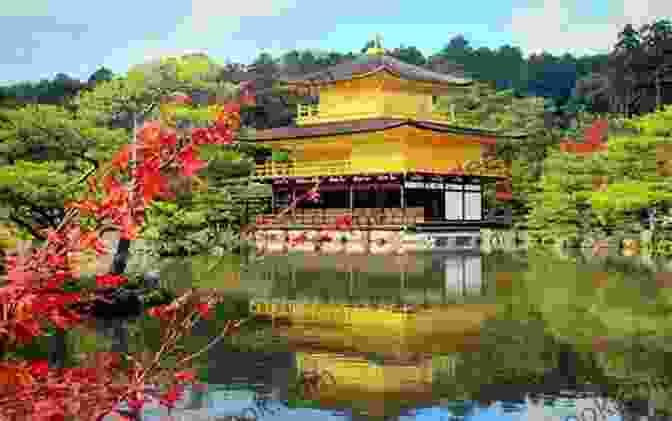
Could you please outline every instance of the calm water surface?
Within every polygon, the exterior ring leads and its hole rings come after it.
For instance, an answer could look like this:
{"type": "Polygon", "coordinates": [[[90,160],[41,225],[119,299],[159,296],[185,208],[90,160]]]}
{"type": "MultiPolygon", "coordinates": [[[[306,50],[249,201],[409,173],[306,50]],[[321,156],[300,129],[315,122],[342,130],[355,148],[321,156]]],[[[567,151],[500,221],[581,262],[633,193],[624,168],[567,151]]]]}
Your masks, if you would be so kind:
{"type": "MultiPolygon", "coordinates": [[[[166,262],[162,272],[165,284],[177,290],[190,285],[223,289],[233,300],[214,320],[201,323],[187,345],[196,349],[206,344],[232,314],[256,313],[257,317],[239,335],[219,343],[199,362],[200,374],[208,380],[208,390],[189,392],[174,419],[223,419],[227,416],[247,416],[270,420],[385,419],[395,420],[504,419],[607,420],[651,418],[662,419],[672,412],[672,351],[672,271],[665,262],[649,262],[627,257],[561,258],[546,254],[500,253],[492,254],[430,254],[405,257],[383,256],[309,256],[299,255],[267,257],[241,272],[229,260],[217,265],[218,257],[199,257],[166,262]],[[295,386],[300,373],[307,369],[321,373],[324,382],[318,391],[295,386]]],[[[153,348],[157,343],[155,321],[144,319],[122,328],[101,324],[94,334],[72,334],[68,340],[75,353],[112,347],[153,348]],[[130,332],[128,340],[118,340],[122,330],[130,332]]],[[[162,419],[160,410],[150,409],[144,414],[145,421],[162,419]]]]}

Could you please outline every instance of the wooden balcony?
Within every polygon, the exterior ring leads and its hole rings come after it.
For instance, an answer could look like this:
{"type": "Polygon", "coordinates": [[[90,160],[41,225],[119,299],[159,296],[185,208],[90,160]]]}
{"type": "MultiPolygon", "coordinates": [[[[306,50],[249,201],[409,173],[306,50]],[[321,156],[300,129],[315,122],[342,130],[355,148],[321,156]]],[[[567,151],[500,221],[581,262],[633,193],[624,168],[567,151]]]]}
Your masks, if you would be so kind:
{"type": "Polygon", "coordinates": [[[265,225],[269,227],[293,225],[320,226],[324,225],[335,226],[345,217],[351,217],[353,227],[391,226],[412,225],[425,222],[424,208],[392,209],[368,208],[361,208],[351,209],[347,208],[341,209],[334,208],[332,209],[297,209],[281,216],[273,215],[264,215],[260,217],[270,222],[270,224],[257,224],[258,226],[265,225]]]}
{"type": "Polygon", "coordinates": [[[447,221],[441,218],[433,218],[426,215],[424,207],[403,209],[395,208],[384,209],[380,208],[332,209],[297,209],[281,216],[275,215],[260,215],[258,219],[257,228],[283,228],[293,225],[300,225],[308,227],[339,226],[340,230],[348,227],[340,226],[345,216],[351,218],[353,228],[369,229],[385,227],[393,228],[407,225],[424,226],[428,229],[432,227],[438,228],[488,226],[510,226],[512,222],[509,208],[484,210],[483,220],[447,221]]]}
{"type": "Polygon", "coordinates": [[[337,161],[303,161],[299,162],[295,161],[280,162],[272,161],[266,161],[262,164],[255,165],[255,172],[254,176],[258,178],[269,178],[281,176],[301,177],[345,175],[352,174],[352,166],[350,160],[339,160],[337,161]]]}
{"type": "Polygon", "coordinates": [[[329,122],[378,117],[401,118],[401,119],[410,118],[433,121],[441,123],[453,123],[457,120],[446,113],[433,110],[428,112],[420,113],[408,113],[396,115],[383,115],[378,109],[366,110],[356,110],[345,113],[339,109],[329,109],[319,104],[297,104],[296,124],[301,125],[308,125],[329,122]]]}
{"type": "Polygon", "coordinates": [[[296,122],[298,126],[307,125],[352,120],[383,117],[378,110],[349,110],[345,112],[341,109],[330,109],[318,104],[297,104],[297,109],[296,122]]]}

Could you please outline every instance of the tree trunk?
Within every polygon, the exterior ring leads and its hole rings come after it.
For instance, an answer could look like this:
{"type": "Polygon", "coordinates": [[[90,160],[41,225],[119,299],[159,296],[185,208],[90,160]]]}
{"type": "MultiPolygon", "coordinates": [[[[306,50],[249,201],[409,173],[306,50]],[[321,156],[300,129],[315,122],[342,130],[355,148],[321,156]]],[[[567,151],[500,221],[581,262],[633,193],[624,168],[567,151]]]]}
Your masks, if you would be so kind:
{"type": "Polygon", "coordinates": [[[125,272],[130,255],[130,245],[131,243],[129,239],[120,238],[117,245],[117,249],[112,262],[111,274],[117,275],[121,275],[125,272]]]}
{"type": "Polygon", "coordinates": [[[55,333],[52,336],[48,337],[48,358],[49,366],[53,368],[63,368],[67,357],[67,342],[66,338],[67,332],[61,329],[57,329],[55,333]]]}
{"type": "Polygon", "coordinates": [[[655,109],[656,111],[660,109],[661,109],[662,97],[662,92],[661,87],[662,89],[660,78],[660,71],[658,70],[657,69],[655,78],[656,90],[656,105],[655,109]]]}

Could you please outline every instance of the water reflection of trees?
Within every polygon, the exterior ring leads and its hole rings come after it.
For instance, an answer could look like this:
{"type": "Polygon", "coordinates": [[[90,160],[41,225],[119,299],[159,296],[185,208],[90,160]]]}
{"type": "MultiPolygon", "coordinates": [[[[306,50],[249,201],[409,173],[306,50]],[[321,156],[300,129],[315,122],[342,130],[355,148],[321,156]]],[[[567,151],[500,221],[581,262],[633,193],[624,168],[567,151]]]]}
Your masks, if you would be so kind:
{"type": "Polygon", "coordinates": [[[548,331],[547,324],[539,315],[532,312],[527,320],[499,318],[485,321],[481,331],[481,341],[478,349],[453,356],[453,370],[437,370],[435,392],[448,399],[469,400],[487,403],[492,401],[519,402],[527,397],[549,400],[568,392],[575,397],[585,393],[613,398],[623,414],[648,415],[654,408],[670,414],[670,385],[672,381],[669,368],[672,363],[669,353],[648,343],[638,343],[634,338],[632,343],[624,343],[604,353],[597,353],[578,348],[573,343],[561,342],[548,331]],[[658,388],[643,384],[659,383],[658,388]]]}
{"type": "MultiPolygon", "coordinates": [[[[486,299],[508,306],[509,310],[482,324],[479,348],[450,356],[452,370],[436,370],[436,393],[448,399],[468,401],[476,406],[463,414],[467,417],[479,408],[486,407],[493,401],[506,401],[503,410],[516,410],[520,401],[527,396],[540,398],[557,395],[560,389],[574,385],[577,390],[587,383],[600,385],[600,392],[618,399],[628,414],[647,414],[651,407],[672,412],[670,388],[637,388],[633,384],[659,381],[672,384],[672,361],[665,338],[672,333],[667,314],[671,301],[666,290],[654,289],[654,301],[649,300],[654,274],[627,266],[623,261],[578,266],[573,262],[559,262],[546,256],[532,256],[525,261],[499,252],[482,257],[482,281],[480,293],[486,299]],[[597,337],[610,337],[608,346],[598,351],[593,343],[597,337]],[[656,331],[642,332],[647,325],[656,331]],[[596,281],[597,272],[606,279],[596,281]]],[[[393,303],[399,299],[401,291],[432,303],[442,302],[431,295],[446,297],[447,275],[445,262],[438,264],[425,257],[414,270],[407,270],[405,278],[399,273],[370,273],[321,270],[309,271],[294,267],[294,276],[279,263],[270,295],[276,297],[321,297],[325,301],[344,303],[358,298],[393,303]]],[[[228,340],[203,359],[212,382],[223,383],[233,379],[225,372],[249,370],[250,365],[229,357],[228,351],[245,349],[243,342],[270,350],[272,346],[259,339],[257,327],[244,330],[238,345],[228,340]]],[[[141,334],[128,339],[130,347],[157,346],[151,341],[158,331],[151,320],[141,320],[141,334]]],[[[219,320],[212,320],[200,326],[187,345],[196,348],[217,333],[219,320]]],[[[118,328],[110,330],[104,347],[121,346],[124,340],[118,328]]],[[[196,407],[203,404],[204,397],[195,393],[190,404],[196,407]]],[[[289,383],[295,373],[286,378],[289,383]]]]}
{"type": "Polygon", "coordinates": [[[289,259],[267,259],[265,263],[254,271],[254,275],[267,280],[272,286],[269,291],[272,298],[281,298],[289,300],[345,304],[402,304],[429,305],[450,303],[461,300],[466,297],[478,297],[486,295],[487,285],[484,281],[481,256],[473,253],[438,254],[413,256],[412,262],[406,261],[397,256],[366,256],[371,262],[370,268],[356,262],[349,262],[345,257],[323,256],[321,261],[289,259]]]}

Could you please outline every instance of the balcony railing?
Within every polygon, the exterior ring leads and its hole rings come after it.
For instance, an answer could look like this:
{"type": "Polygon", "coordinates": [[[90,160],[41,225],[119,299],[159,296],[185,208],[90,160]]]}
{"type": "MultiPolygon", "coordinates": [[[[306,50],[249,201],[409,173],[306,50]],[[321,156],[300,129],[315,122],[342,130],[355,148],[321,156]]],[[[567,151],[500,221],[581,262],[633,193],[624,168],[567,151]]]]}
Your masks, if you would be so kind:
{"type": "MultiPolygon", "coordinates": [[[[423,224],[430,223],[446,223],[445,218],[426,216],[425,208],[372,208],[338,209],[334,208],[324,209],[304,209],[298,208],[291,212],[280,215],[261,215],[257,217],[257,227],[264,226],[271,228],[290,225],[319,226],[334,226],[340,229],[348,228],[343,224],[344,218],[348,218],[352,227],[394,226],[423,224]]],[[[492,209],[484,210],[481,220],[464,220],[463,223],[470,224],[476,223],[487,224],[510,225],[512,221],[510,209],[492,209]]]]}
{"type": "Polygon", "coordinates": [[[371,208],[341,209],[334,208],[326,209],[303,209],[297,208],[291,213],[280,215],[265,215],[261,217],[262,224],[265,222],[274,225],[291,225],[295,224],[304,225],[338,225],[343,218],[349,218],[352,226],[400,225],[408,225],[425,222],[424,213],[424,208],[392,209],[371,208]]]}
{"type": "Polygon", "coordinates": [[[285,162],[267,161],[262,164],[257,164],[255,168],[255,177],[265,178],[283,176],[290,176],[307,177],[318,176],[341,175],[352,174],[351,160],[339,160],[337,161],[319,161],[301,162],[291,161],[285,162]]]}
{"type": "MultiPolygon", "coordinates": [[[[381,168],[359,168],[353,165],[351,160],[332,160],[330,161],[287,161],[283,162],[273,161],[265,161],[255,166],[255,177],[260,178],[285,177],[309,177],[343,175],[354,175],[364,173],[370,174],[396,172],[424,172],[440,174],[450,172],[447,168],[433,168],[429,166],[410,166],[401,170],[397,168],[393,170],[381,168]]],[[[492,161],[482,161],[455,162],[454,171],[476,176],[492,176],[505,177],[509,175],[509,171],[503,161],[496,160],[492,161]]]]}
{"type": "Polygon", "coordinates": [[[313,124],[362,119],[376,117],[380,117],[380,113],[376,110],[366,110],[351,109],[346,112],[342,109],[336,108],[328,108],[318,104],[297,104],[297,117],[296,121],[298,125],[307,124],[313,124]]]}
{"type": "MultiPolygon", "coordinates": [[[[378,109],[362,110],[352,110],[346,113],[341,109],[333,110],[324,107],[319,104],[297,104],[297,123],[302,124],[309,124],[323,122],[346,120],[377,117],[381,117],[381,113],[378,109]]],[[[404,113],[397,115],[387,115],[384,117],[397,118],[413,118],[434,121],[444,123],[455,123],[456,121],[450,114],[432,109],[430,112],[420,113],[404,113]]]]}

